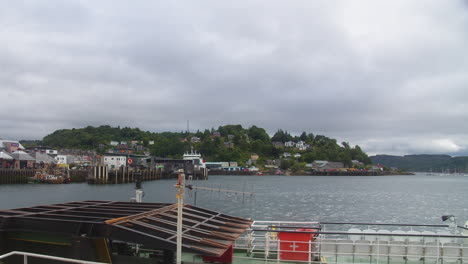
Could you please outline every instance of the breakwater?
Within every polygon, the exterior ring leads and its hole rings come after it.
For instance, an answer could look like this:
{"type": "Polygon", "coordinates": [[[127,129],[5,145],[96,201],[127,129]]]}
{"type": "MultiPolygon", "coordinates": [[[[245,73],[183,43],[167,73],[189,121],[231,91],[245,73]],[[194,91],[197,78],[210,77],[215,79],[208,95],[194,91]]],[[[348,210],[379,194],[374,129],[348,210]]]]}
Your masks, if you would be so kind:
{"type": "Polygon", "coordinates": [[[35,170],[31,169],[0,169],[0,184],[23,184],[28,182],[28,177],[33,177],[35,174],[35,170]]]}

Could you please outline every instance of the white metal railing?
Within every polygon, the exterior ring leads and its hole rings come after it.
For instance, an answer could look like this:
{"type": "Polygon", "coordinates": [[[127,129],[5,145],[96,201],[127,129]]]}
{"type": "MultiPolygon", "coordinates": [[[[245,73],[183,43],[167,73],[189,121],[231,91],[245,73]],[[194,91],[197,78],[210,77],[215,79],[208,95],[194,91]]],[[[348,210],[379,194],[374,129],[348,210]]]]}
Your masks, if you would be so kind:
{"type": "Polygon", "coordinates": [[[30,257],[46,259],[59,261],[71,263],[88,264],[106,264],[102,262],[97,262],[80,260],[67,258],[53,256],[40,254],[25,252],[17,251],[13,251],[0,256],[0,260],[3,259],[16,255],[23,256],[23,263],[26,264],[28,263],[28,257],[30,257]]]}
{"type": "Polygon", "coordinates": [[[323,230],[323,226],[318,226],[316,222],[275,222],[264,221],[255,222],[247,233],[236,241],[235,248],[246,250],[246,257],[237,255],[235,259],[254,259],[261,260],[267,263],[292,262],[283,256],[295,254],[309,257],[302,260],[292,260],[296,263],[371,263],[375,264],[400,263],[447,263],[468,264],[468,237],[442,233],[429,235],[422,232],[412,232],[413,227],[408,226],[409,232],[378,233],[370,229],[357,233],[350,231],[343,231],[323,230]],[[301,228],[310,229],[316,229],[317,235],[311,242],[278,240],[278,232],[293,232],[301,228]],[[295,249],[299,242],[304,246],[302,252],[295,249]],[[289,243],[286,250],[282,243],[289,243]],[[288,229],[288,225],[293,228],[288,229]]]}
{"type": "Polygon", "coordinates": [[[363,240],[359,241],[345,240],[328,240],[318,239],[310,242],[298,241],[272,240],[269,236],[265,236],[262,242],[257,244],[251,254],[246,254],[245,257],[237,255],[236,259],[255,259],[264,261],[266,263],[292,262],[303,263],[325,263],[329,264],[348,263],[376,263],[374,264],[399,263],[468,263],[468,245],[461,243],[447,243],[443,244],[438,242],[431,243],[411,244],[409,242],[395,241],[376,241],[372,242],[363,240]],[[287,259],[286,255],[302,255],[302,260],[287,259]],[[281,243],[287,243],[291,249],[281,249],[281,243]],[[308,250],[297,250],[296,245],[300,245],[308,250]]]}

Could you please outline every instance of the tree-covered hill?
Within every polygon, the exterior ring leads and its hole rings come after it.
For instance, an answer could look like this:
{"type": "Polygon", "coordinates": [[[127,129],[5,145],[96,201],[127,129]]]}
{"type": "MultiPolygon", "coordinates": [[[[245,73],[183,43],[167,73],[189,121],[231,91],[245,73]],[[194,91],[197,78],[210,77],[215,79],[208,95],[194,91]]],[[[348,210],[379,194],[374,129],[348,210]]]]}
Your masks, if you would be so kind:
{"type": "Polygon", "coordinates": [[[390,167],[396,167],[407,170],[411,171],[444,172],[457,172],[468,171],[468,157],[453,157],[446,155],[434,155],[423,154],[419,155],[394,156],[388,155],[379,155],[370,157],[373,163],[378,163],[390,167]]]}
{"type": "Polygon", "coordinates": [[[291,154],[298,153],[302,154],[295,162],[309,163],[318,160],[339,161],[348,166],[352,165],[351,160],[358,160],[369,165],[371,161],[365,152],[358,146],[351,147],[348,143],[344,142],[339,145],[336,140],[322,135],[316,135],[304,132],[299,136],[293,136],[286,131],[280,129],[271,138],[265,129],[255,126],[244,128],[240,125],[229,125],[221,126],[216,129],[207,129],[193,133],[181,132],[170,132],[156,133],[142,130],[135,128],[105,126],[67,129],[58,130],[43,138],[41,144],[58,148],[98,149],[99,145],[105,145],[108,149],[110,141],[138,141],[155,156],[181,158],[183,153],[192,147],[203,154],[209,161],[236,161],[240,164],[244,164],[254,153],[260,155],[260,161],[278,159],[285,151],[291,154]],[[277,146],[272,143],[294,141],[295,142],[301,141],[310,146],[309,148],[300,150],[292,147],[277,146]],[[154,144],[149,143],[154,140],[154,144]]]}

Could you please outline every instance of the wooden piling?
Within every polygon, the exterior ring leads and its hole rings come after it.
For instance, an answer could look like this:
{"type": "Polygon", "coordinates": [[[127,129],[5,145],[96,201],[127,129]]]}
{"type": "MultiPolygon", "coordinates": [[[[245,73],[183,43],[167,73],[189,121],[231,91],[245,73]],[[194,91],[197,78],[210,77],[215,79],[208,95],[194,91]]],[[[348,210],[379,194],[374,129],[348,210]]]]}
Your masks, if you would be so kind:
{"type": "MultiPolygon", "coordinates": [[[[133,182],[135,181],[135,176],[136,170],[130,167],[122,167],[115,169],[110,169],[105,166],[97,166],[89,170],[90,174],[88,177],[88,183],[93,184],[117,184],[133,182]]],[[[144,181],[158,180],[161,179],[176,178],[178,176],[174,174],[164,173],[161,168],[157,168],[151,169],[150,168],[146,169],[140,170],[141,174],[141,180],[144,181]]]]}
{"type": "Polygon", "coordinates": [[[35,174],[35,170],[31,169],[0,169],[0,184],[23,184],[28,183],[28,177],[33,177],[35,174]]]}

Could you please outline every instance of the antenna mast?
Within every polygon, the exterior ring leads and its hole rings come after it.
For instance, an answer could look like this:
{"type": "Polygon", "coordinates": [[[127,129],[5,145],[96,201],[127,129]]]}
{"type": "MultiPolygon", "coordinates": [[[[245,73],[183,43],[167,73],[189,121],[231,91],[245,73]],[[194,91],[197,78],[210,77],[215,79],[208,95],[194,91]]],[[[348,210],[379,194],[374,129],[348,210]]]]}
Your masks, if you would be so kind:
{"type": "MultiPolygon", "coordinates": [[[[221,189],[221,186],[218,188],[198,187],[191,184],[192,180],[193,180],[192,175],[189,175],[189,184],[185,185],[185,175],[184,171],[187,171],[187,167],[185,163],[184,169],[179,169],[178,176],[178,181],[175,186],[178,190],[176,197],[178,201],[177,204],[177,231],[176,236],[177,240],[176,251],[176,264],[182,264],[182,250],[183,218],[183,208],[184,202],[183,204],[185,188],[190,190],[194,189],[197,190],[214,191],[230,193],[241,194],[243,195],[243,201],[245,197],[245,194],[249,194],[251,197],[254,193],[252,188],[252,192],[238,191],[226,189],[221,189]]],[[[245,190],[245,184],[243,189],[245,190]]],[[[196,197],[196,191],[195,194],[196,197]]]]}

